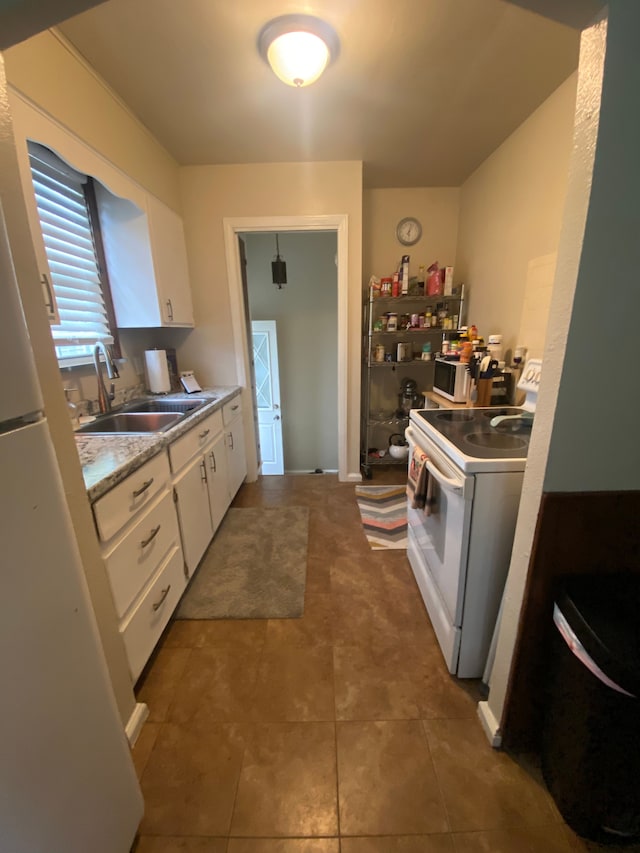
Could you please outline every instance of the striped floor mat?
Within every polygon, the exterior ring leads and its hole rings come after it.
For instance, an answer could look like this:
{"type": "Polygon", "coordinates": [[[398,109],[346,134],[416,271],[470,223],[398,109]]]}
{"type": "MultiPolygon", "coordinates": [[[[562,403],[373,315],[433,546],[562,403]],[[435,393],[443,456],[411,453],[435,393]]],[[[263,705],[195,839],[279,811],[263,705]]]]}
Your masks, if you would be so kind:
{"type": "Polygon", "coordinates": [[[407,549],[407,500],[405,486],[356,486],[356,497],[365,534],[372,549],[407,549]]]}

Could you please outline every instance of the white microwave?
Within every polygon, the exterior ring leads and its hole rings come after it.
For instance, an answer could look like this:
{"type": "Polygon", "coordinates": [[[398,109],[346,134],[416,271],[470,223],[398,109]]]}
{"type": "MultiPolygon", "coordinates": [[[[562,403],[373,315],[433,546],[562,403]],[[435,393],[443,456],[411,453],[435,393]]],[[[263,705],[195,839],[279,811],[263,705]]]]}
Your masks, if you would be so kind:
{"type": "Polygon", "coordinates": [[[435,362],[434,380],[433,391],[451,401],[457,403],[467,402],[470,380],[470,375],[467,369],[468,364],[436,357],[435,362]]]}

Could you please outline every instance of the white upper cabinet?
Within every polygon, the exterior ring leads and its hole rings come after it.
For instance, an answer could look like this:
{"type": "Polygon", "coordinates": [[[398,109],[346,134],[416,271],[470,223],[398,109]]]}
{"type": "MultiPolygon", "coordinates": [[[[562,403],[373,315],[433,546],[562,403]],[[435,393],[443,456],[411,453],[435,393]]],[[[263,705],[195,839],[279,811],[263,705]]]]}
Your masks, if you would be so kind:
{"type": "Polygon", "coordinates": [[[181,217],[150,194],[145,195],[146,210],[127,199],[116,196],[100,184],[96,184],[96,191],[103,241],[118,328],[168,327],[193,327],[193,314],[183,227],[181,217]]]}
{"type": "Polygon", "coordinates": [[[79,172],[95,178],[101,228],[118,328],[162,327],[190,327],[194,326],[183,225],[179,216],[93,149],[15,91],[11,89],[10,96],[23,189],[41,275],[41,283],[51,322],[58,322],[54,298],[49,286],[51,280],[34,197],[27,148],[27,138],[50,149],[79,172]]]}
{"type": "Polygon", "coordinates": [[[150,235],[156,284],[162,317],[165,319],[162,325],[193,326],[193,314],[185,240],[182,220],[175,212],[149,194],[147,198],[147,210],[149,219],[150,235]]]}

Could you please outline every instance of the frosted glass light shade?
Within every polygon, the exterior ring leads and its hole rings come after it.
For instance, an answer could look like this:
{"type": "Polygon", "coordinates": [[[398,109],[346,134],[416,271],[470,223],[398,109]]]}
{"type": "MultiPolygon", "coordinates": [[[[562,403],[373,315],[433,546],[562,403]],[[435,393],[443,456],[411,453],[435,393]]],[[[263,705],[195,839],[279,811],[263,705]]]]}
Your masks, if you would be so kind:
{"type": "Polygon", "coordinates": [[[330,25],[314,16],[299,14],[282,15],[268,22],[262,29],[258,38],[258,50],[279,79],[288,85],[298,88],[308,86],[319,78],[325,69],[337,56],[339,49],[339,41],[336,33],[330,25]]]}
{"type": "Polygon", "coordinates": [[[267,50],[267,57],[270,65],[277,77],[285,83],[298,88],[309,85],[318,79],[326,67],[330,56],[328,47],[320,37],[308,32],[287,32],[274,40],[267,50]]]}

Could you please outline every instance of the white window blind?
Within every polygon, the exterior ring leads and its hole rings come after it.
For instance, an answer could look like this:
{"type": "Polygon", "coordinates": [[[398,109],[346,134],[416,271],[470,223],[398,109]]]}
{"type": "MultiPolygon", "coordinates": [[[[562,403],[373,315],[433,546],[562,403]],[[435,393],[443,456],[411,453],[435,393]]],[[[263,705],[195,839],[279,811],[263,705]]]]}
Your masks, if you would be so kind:
{"type": "Polygon", "coordinates": [[[89,352],[88,347],[99,341],[109,344],[113,343],[103,296],[90,219],[83,189],[88,177],[75,171],[49,150],[37,144],[29,142],[29,155],[36,200],[60,321],[58,325],[50,326],[59,359],[89,352]]]}

